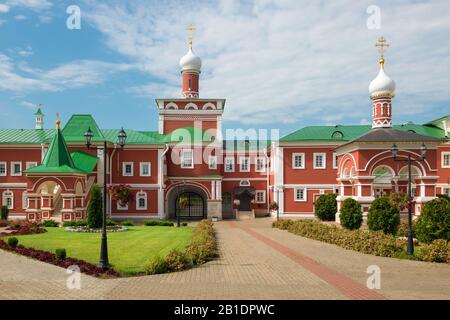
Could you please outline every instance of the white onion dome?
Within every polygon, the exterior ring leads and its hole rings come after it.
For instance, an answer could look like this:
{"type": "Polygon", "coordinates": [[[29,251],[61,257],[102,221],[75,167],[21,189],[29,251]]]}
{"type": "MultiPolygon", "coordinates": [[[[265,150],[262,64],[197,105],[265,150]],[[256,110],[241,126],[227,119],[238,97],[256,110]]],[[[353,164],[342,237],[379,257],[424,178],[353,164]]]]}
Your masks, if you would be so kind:
{"type": "Polygon", "coordinates": [[[372,81],[369,86],[369,91],[371,95],[371,96],[375,96],[386,95],[394,96],[396,86],[394,81],[385,73],[384,68],[384,60],[380,61],[380,70],[376,78],[372,80],[372,81]]]}
{"type": "Polygon", "coordinates": [[[192,48],[189,48],[189,50],[186,55],[185,55],[181,58],[179,63],[182,71],[189,70],[194,70],[200,72],[201,67],[202,63],[200,57],[197,56],[192,50],[192,48]]]}

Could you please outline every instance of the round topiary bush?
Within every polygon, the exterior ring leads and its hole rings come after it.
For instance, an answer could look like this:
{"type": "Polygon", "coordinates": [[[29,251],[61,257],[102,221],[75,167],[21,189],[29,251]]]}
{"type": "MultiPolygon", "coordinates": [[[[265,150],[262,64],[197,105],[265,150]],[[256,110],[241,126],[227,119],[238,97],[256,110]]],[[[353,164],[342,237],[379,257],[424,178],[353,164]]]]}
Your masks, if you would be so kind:
{"type": "Polygon", "coordinates": [[[63,248],[59,248],[55,250],[55,253],[57,260],[62,260],[66,259],[67,255],[66,250],[63,248]]]}
{"type": "Polygon", "coordinates": [[[320,196],[319,197],[315,204],[315,214],[320,220],[325,221],[334,221],[335,219],[335,215],[337,211],[337,205],[336,200],[337,194],[324,194],[320,196]]]}
{"type": "Polygon", "coordinates": [[[339,216],[341,225],[345,228],[350,230],[359,229],[362,223],[363,219],[360,203],[355,200],[351,198],[344,199],[344,201],[341,208],[339,216]]]}
{"type": "Polygon", "coordinates": [[[450,201],[444,198],[438,198],[424,204],[416,224],[416,234],[417,238],[420,242],[429,243],[437,239],[442,239],[450,241],[450,201]]]}
{"type": "Polygon", "coordinates": [[[371,204],[368,214],[367,219],[367,223],[369,230],[373,231],[377,231],[381,230],[386,234],[391,234],[395,235],[399,226],[400,220],[400,214],[398,209],[396,206],[392,205],[388,198],[384,197],[380,197],[375,199],[371,204]]]}
{"type": "Polygon", "coordinates": [[[16,248],[19,242],[19,240],[15,237],[11,237],[10,239],[9,237],[7,241],[9,246],[13,248],[16,248]]]}

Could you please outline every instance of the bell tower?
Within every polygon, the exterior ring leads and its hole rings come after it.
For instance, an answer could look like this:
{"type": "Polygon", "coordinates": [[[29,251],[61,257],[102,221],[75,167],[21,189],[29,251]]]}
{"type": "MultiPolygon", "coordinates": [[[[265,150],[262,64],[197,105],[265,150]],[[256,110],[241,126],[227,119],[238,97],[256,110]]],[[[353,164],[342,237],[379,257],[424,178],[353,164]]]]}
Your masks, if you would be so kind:
{"type": "Polygon", "coordinates": [[[193,41],[193,32],[195,31],[195,27],[192,25],[188,25],[187,30],[189,33],[189,49],[186,55],[183,56],[180,60],[180,64],[182,79],[182,96],[185,98],[199,98],[199,79],[201,71],[201,67],[202,63],[200,57],[194,54],[192,47],[193,41]]]}

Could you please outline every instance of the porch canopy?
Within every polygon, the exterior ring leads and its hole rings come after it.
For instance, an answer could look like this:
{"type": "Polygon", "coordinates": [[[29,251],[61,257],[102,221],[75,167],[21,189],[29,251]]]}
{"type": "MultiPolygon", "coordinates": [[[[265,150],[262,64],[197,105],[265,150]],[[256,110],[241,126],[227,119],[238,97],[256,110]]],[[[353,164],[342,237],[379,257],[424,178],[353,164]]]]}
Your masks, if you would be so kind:
{"type": "Polygon", "coordinates": [[[251,186],[239,186],[234,189],[234,195],[239,197],[245,193],[246,193],[252,196],[255,196],[256,192],[255,188],[251,186]]]}

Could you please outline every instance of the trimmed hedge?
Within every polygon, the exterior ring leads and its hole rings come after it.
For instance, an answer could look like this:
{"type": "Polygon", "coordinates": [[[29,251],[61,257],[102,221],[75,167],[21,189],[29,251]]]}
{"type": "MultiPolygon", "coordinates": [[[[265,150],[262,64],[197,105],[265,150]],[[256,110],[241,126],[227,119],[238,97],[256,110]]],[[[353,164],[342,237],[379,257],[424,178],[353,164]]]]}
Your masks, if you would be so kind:
{"type": "Polygon", "coordinates": [[[450,263],[450,242],[442,239],[438,239],[429,244],[427,244],[420,246],[418,251],[417,258],[424,261],[433,262],[446,262],[450,263]]]}
{"type": "Polygon", "coordinates": [[[146,226],[174,226],[174,223],[170,221],[156,220],[153,220],[149,221],[145,221],[144,224],[146,226]]]}
{"type": "Polygon", "coordinates": [[[43,227],[59,227],[59,223],[53,220],[46,220],[41,223],[42,228],[43,227]]]}
{"type": "Polygon", "coordinates": [[[357,251],[362,253],[371,254],[378,256],[391,257],[398,257],[404,249],[402,244],[398,243],[396,238],[391,235],[387,235],[380,231],[375,231],[371,232],[363,230],[349,230],[333,226],[329,226],[317,221],[309,220],[299,220],[295,221],[287,220],[282,220],[273,223],[273,227],[285,230],[298,235],[328,243],[337,245],[346,249],[357,251]]]}
{"type": "Polygon", "coordinates": [[[399,226],[400,220],[400,214],[399,210],[396,206],[392,205],[387,197],[381,197],[375,199],[371,204],[367,217],[367,225],[369,230],[374,231],[382,231],[386,234],[391,234],[395,235],[399,226]]]}
{"type": "Polygon", "coordinates": [[[315,204],[315,214],[320,220],[325,221],[334,221],[337,210],[337,205],[336,200],[337,194],[324,194],[319,196],[315,204]]]}
{"type": "Polygon", "coordinates": [[[352,198],[348,198],[344,200],[341,208],[339,217],[341,225],[345,228],[350,230],[359,229],[361,226],[363,219],[362,211],[361,208],[361,204],[352,198]]]}
{"type": "Polygon", "coordinates": [[[199,264],[202,264],[212,259],[217,256],[217,246],[213,224],[211,221],[205,220],[201,220],[193,230],[192,237],[185,250],[185,251],[172,250],[165,258],[157,257],[151,260],[148,264],[145,269],[146,274],[155,274],[168,272],[185,270],[199,264]]]}
{"type": "Polygon", "coordinates": [[[417,238],[420,242],[429,243],[437,239],[442,239],[450,241],[450,201],[442,197],[443,198],[438,198],[428,202],[424,205],[416,224],[416,234],[417,238]]]}
{"type": "Polygon", "coordinates": [[[133,226],[135,225],[133,221],[125,221],[121,223],[121,225],[126,226],[133,226]]]}
{"type": "Polygon", "coordinates": [[[7,243],[8,241],[8,245],[12,248],[16,248],[19,242],[19,240],[15,237],[10,237],[12,238],[8,238],[7,243]]]}
{"type": "Polygon", "coordinates": [[[57,259],[59,260],[63,260],[66,259],[67,255],[66,250],[63,248],[59,248],[55,250],[55,254],[57,259]]]}

